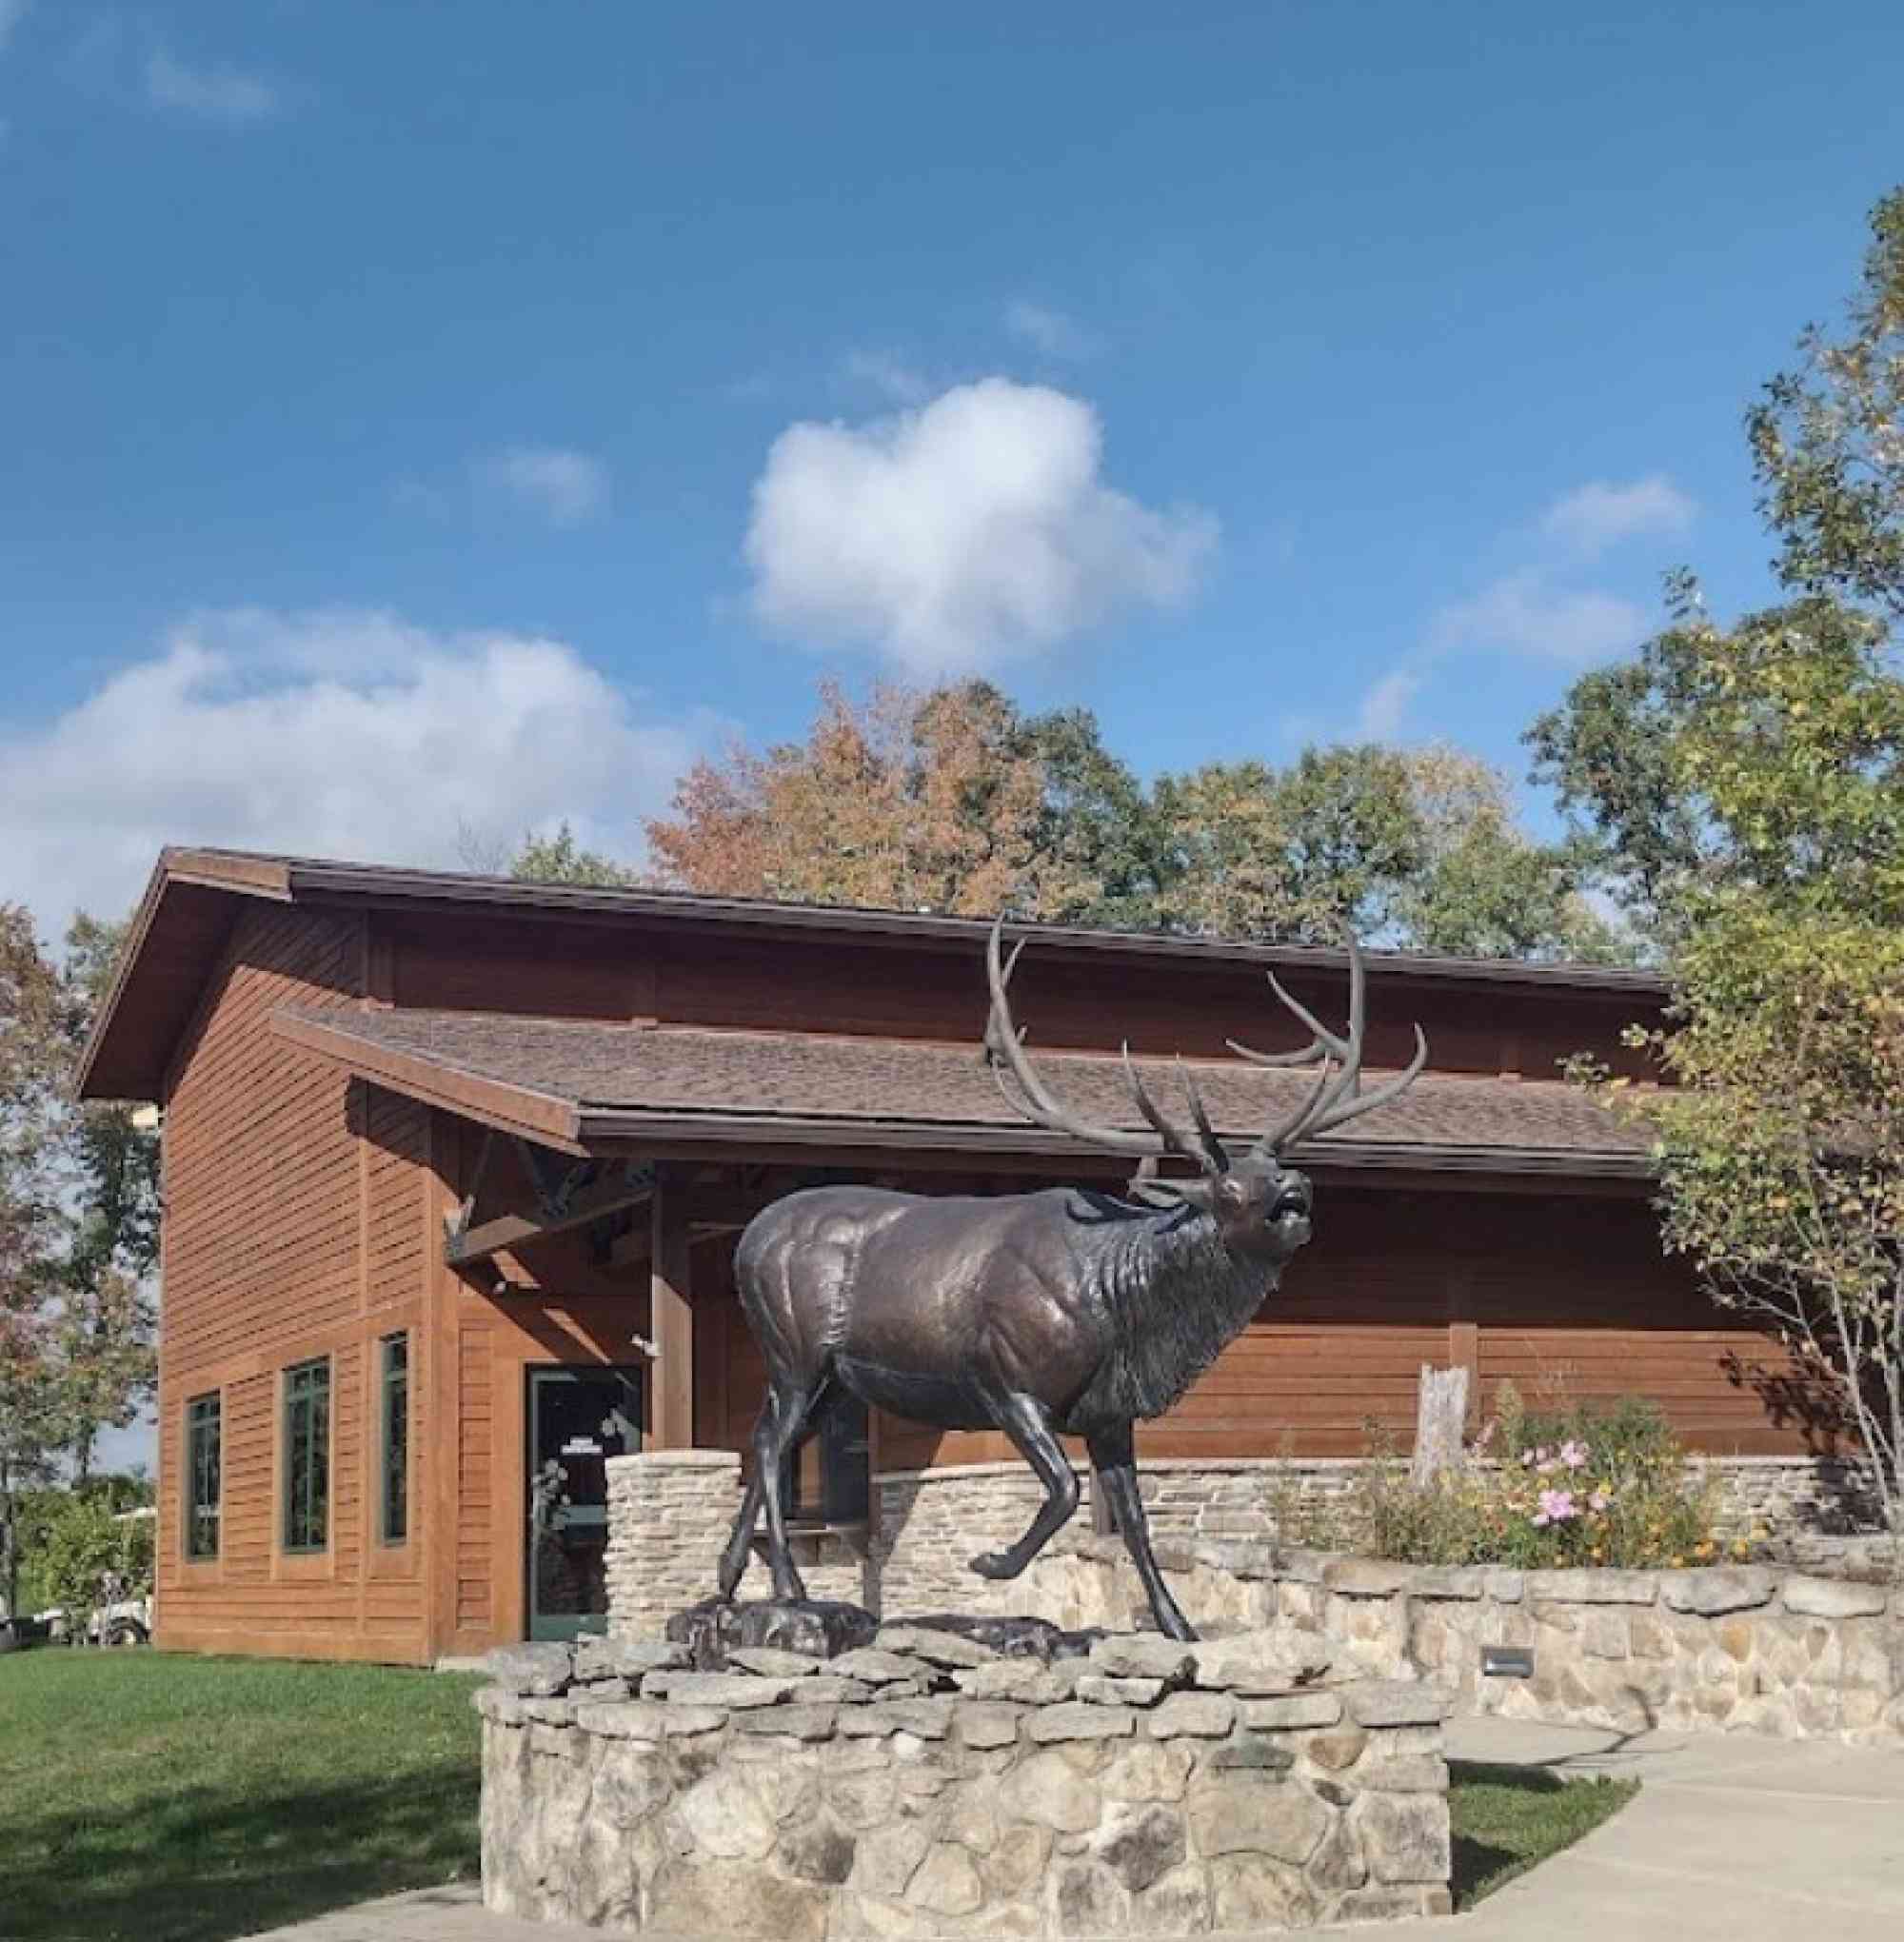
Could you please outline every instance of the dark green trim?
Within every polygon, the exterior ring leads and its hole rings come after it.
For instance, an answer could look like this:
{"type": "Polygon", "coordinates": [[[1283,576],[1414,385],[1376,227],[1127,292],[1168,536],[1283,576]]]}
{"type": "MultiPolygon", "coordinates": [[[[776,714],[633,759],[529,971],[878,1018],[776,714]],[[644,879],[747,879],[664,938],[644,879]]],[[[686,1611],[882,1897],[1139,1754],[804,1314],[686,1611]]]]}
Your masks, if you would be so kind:
{"type": "Polygon", "coordinates": [[[282,1550],[288,1555],[323,1553],[327,1547],[330,1472],[330,1358],[327,1355],[285,1369],[283,1425],[284,1483],[282,1550]]]}
{"type": "Polygon", "coordinates": [[[408,1332],[386,1336],[380,1341],[379,1542],[393,1546],[408,1541],[408,1481],[407,1459],[409,1420],[408,1332]]]}
{"type": "Polygon", "coordinates": [[[184,1556],[196,1563],[218,1557],[222,1506],[222,1392],[214,1391],[188,1399],[185,1408],[184,1488],[182,1513],[184,1556]]]}

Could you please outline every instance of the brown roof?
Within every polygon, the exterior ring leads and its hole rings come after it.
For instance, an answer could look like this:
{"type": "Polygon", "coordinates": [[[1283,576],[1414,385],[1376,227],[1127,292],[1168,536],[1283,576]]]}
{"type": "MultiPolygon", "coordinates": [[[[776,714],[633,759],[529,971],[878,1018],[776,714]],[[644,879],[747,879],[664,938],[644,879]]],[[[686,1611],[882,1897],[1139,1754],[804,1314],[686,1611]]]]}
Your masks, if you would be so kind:
{"type": "MultiPolygon", "coordinates": [[[[482,1014],[403,1010],[314,1012],[287,1009],[273,1015],[274,1030],[378,1081],[492,1122],[584,1151],[595,1141],[641,1138],[1031,1152],[1077,1152],[1077,1143],[1026,1123],[1005,1101],[976,1048],[883,1039],[551,1021],[482,1014]]],[[[1311,1148],[1311,1156],[1352,1165],[1636,1176],[1647,1170],[1643,1141],[1566,1083],[1425,1075],[1402,1097],[1311,1148]]],[[[1222,1060],[1191,1064],[1220,1131],[1247,1139],[1293,1107],[1311,1080],[1222,1060]]],[[[1116,1059],[1071,1053],[1041,1055],[1038,1063],[1055,1091],[1089,1120],[1140,1127],[1116,1059]]],[[[1159,1100],[1179,1098],[1172,1060],[1137,1060],[1159,1100]]]]}
{"type": "MultiPolygon", "coordinates": [[[[127,946],[85,1056],[81,1084],[86,1097],[156,1098],[167,1064],[243,902],[396,904],[439,910],[482,908],[640,924],[669,923],[771,936],[816,932],[902,939],[967,949],[982,938],[987,925],[977,919],[696,894],[657,888],[536,883],[467,874],[208,848],[169,847],[162,852],[129,927],[127,946]]],[[[1449,984],[1587,993],[1656,1003],[1666,993],[1655,973],[1621,967],[1481,960],[1372,951],[1366,955],[1380,974],[1449,984]]],[[[1342,967],[1343,952],[1311,947],[1057,925],[1038,928],[1039,946],[1095,954],[1258,964],[1267,968],[1342,967]]]]}

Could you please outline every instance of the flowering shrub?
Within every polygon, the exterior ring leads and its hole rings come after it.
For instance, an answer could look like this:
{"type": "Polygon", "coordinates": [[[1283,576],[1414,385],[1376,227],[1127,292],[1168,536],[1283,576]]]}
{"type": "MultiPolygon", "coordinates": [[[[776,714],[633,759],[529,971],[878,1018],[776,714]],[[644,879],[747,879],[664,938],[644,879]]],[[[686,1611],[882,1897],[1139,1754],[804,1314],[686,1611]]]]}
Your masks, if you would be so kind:
{"type": "Polygon", "coordinates": [[[1524,1568],[1684,1566],[1714,1561],[1719,1555],[1715,1490],[1693,1480],[1676,1439],[1656,1408],[1636,1398],[1601,1409],[1583,1404],[1559,1416],[1530,1416],[1511,1383],[1500,1385],[1495,1414],[1476,1444],[1476,1461],[1427,1487],[1415,1487],[1396,1460],[1372,1461],[1361,1478],[1356,1516],[1375,1555],[1399,1561],[1446,1564],[1495,1563],[1524,1568]]]}

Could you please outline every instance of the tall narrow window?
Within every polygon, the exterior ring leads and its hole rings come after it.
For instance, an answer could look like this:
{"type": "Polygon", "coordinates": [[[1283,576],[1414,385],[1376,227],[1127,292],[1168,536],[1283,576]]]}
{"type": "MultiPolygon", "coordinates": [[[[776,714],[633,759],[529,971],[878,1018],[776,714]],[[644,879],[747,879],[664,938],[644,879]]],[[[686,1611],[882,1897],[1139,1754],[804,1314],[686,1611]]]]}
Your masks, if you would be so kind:
{"type": "Polygon", "coordinates": [[[408,1336],[405,1333],[383,1338],[381,1366],[382,1485],[381,1499],[381,1537],[386,1544],[397,1544],[407,1540],[408,1336]]]}
{"type": "Polygon", "coordinates": [[[222,1396],[216,1392],[189,1399],[186,1408],[185,1489],[185,1553],[189,1559],[210,1559],[218,1556],[222,1481],[222,1396]]]}
{"type": "Polygon", "coordinates": [[[327,1541],[330,1364],[327,1357],[297,1365],[286,1370],[284,1398],[285,1450],[284,1549],[288,1552],[323,1551],[327,1541]]]}

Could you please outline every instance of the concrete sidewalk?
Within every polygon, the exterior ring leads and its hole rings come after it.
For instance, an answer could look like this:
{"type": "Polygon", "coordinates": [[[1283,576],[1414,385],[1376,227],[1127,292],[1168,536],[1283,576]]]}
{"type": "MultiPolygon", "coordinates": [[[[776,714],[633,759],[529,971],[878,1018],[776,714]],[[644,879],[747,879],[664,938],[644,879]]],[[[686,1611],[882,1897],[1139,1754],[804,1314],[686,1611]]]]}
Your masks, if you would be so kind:
{"type": "MultiPolygon", "coordinates": [[[[1733,1735],[1655,1733],[1629,1739],[1603,1732],[1493,1720],[1463,1720],[1447,1731],[1451,1757],[1545,1767],[1564,1777],[1602,1774],[1641,1778],[1642,1792],[1628,1807],[1580,1843],[1498,1892],[1472,1913],[1447,1919],[1309,1933],[1436,1935],[1452,1942],[1766,1942],[1805,1934],[1840,1942],[1896,1942],[1904,1933],[1904,1754],[1733,1735]]],[[[265,1942],[598,1942],[603,1932],[514,1921],[485,1914],[473,1886],[426,1891],[372,1902],[269,1933],[265,1942]]]]}
{"type": "Polygon", "coordinates": [[[1840,1942],[1894,1942],[1904,1933],[1904,1754],[1817,1741],[1783,1742],[1744,1735],[1654,1733],[1631,1738],[1604,1732],[1495,1720],[1461,1720],[1448,1727],[1450,1757],[1543,1766],[1565,1777],[1601,1774],[1642,1780],[1639,1796],[1585,1839],[1504,1888],[1454,1923],[1395,1925],[1417,1936],[1430,1931],[1469,1942],[1743,1942],[1811,1934],[1840,1942]]]}

